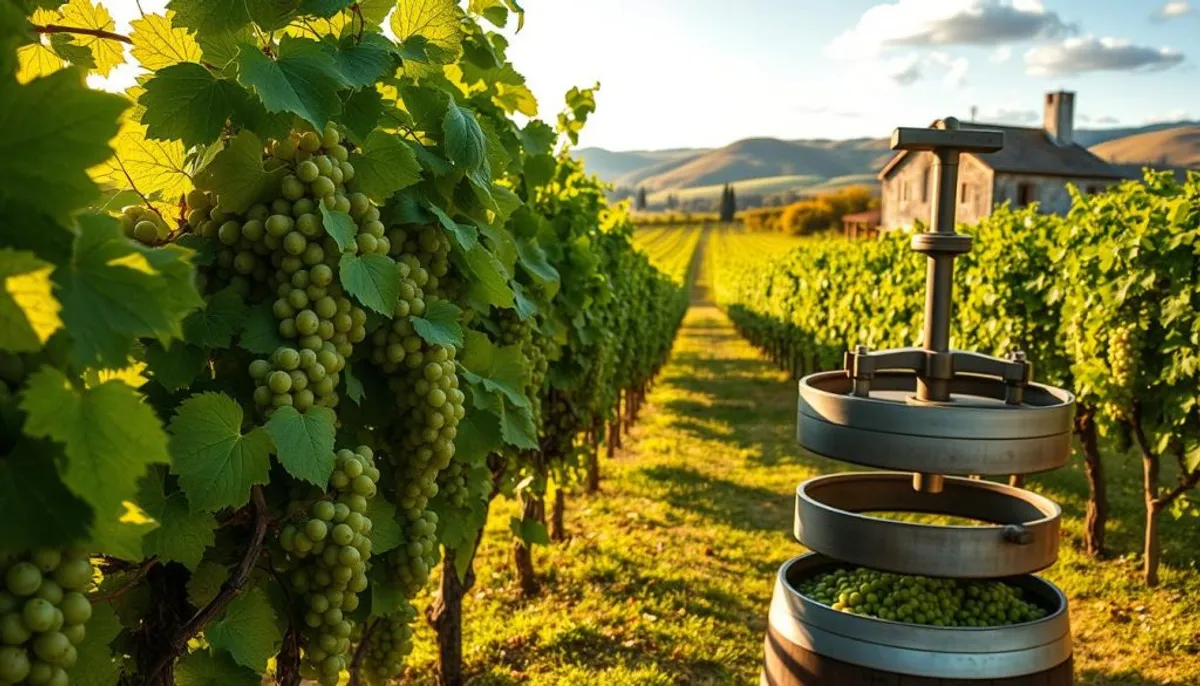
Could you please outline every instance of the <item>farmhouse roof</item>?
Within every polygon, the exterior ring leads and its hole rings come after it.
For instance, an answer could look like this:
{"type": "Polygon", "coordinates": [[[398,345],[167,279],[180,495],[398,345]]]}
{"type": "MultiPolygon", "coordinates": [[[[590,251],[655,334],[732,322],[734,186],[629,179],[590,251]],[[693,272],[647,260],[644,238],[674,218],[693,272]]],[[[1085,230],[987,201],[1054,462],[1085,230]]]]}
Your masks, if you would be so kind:
{"type": "MultiPolygon", "coordinates": [[[[1062,145],[1055,143],[1044,129],[1036,128],[962,122],[960,128],[982,128],[1000,130],[1005,134],[1004,146],[1000,151],[985,154],[967,153],[997,172],[1028,174],[1080,178],[1128,178],[1127,172],[1095,155],[1085,148],[1077,144],[1062,145]]],[[[901,151],[888,162],[878,175],[880,180],[886,179],[908,155],[910,151],[901,151]]]]}

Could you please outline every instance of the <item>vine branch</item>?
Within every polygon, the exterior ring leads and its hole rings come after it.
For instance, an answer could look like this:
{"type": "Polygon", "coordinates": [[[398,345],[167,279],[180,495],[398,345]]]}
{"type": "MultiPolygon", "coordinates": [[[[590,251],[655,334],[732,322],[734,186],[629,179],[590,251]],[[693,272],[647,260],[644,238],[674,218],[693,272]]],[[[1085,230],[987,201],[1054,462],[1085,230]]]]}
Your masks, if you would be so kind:
{"type": "Polygon", "coordinates": [[[132,40],[127,36],[106,30],[83,27],[77,27],[54,24],[48,24],[44,25],[31,25],[33,30],[37,33],[44,34],[58,34],[62,33],[93,36],[99,38],[117,41],[128,44],[132,44],[132,40]]]}
{"type": "Polygon", "coordinates": [[[141,584],[148,572],[158,564],[158,559],[150,559],[138,566],[137,570],[132,579],[117,589],[110,593],[99,596],[92,602],[95,604],[109,602],[118,598],[124,595],[141,584]]]}
{"type": "Polygon", "coordinates": [[[370,638],[383,620],[380,617],[368,625],[364,630],[363,634],[355,651],[348,669],[350,678],[347,686],[360,686],[360,671],[361,663],[364,658],[370,638]]]}
{"type": "Polygon", "coordinates": [[[261,486],[254,486],[251,491],[251,499],[254,527],[251,539],[242,558],[232,576],[222,586],[219,593],[180,628],[169,642],[170,649],[160,659],[151,671],[148,683],[154,683],[159,673],[186,649],[188,642],[203,630],[206,625],[226,608],[231,601],[241,592],[264,549],[264,542],[269,525],[268,512],[261,486]]]}

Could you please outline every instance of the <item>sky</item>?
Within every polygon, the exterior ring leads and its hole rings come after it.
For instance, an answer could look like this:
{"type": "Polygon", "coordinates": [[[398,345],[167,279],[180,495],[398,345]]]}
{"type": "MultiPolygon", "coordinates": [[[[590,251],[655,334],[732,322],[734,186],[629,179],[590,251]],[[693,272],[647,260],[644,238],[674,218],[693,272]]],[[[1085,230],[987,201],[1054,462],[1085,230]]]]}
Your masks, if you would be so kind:
{"type": "MultiPolygon", "coordinates": [[[[563,93],[572,86],[599,83],[598,108],[581,136],[581,145],[618,150],[717,147],[748,137],[809,138],[882,137],[899,125],[920,125],[950,115],[999,123],[1035,125],[1041,122],[1043,93],[1061,89],[1076,91],[1077,127],[1101,128],[1200,118],[1200,0],[704,0],[520,0],[526,12],[525,26],[513,39],[508,55],[538,98],[543,116],[552,117],[561,107],[563,93]]],[[[104,0],[121,28],[137,14],[134,0],[104,0]]],[[[147,13],[162,7],[166,0],[141,0],[147,13]]]]}

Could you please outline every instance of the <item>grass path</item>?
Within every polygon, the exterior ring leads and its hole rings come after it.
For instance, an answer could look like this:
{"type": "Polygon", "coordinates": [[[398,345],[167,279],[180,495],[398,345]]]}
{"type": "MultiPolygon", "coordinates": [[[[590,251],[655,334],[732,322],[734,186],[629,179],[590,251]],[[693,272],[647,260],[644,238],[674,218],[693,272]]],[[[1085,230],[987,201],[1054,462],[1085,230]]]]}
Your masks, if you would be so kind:
{"type": "MultiPolygon", "coordinates": [[[[591,497],[573,496],[568,502],[569,542],[537,549],[534,561],[545,582],[540,596],[527,602],[517,597],[509,559],[508,518],[517,511],[513,503],[497,501],[477,565],[478,583],[466,602],[465,651],[472,684],[589,685],[756,684],[772,581],[779,565],[802,550],[791,536],[794,487],[804,478],[846,467],[802,452],[793,441],[795,385],[761,358],[733,329],[722,312],[706,303],[702,274],[693,305],[640,421],[616,459],[603,462],[602,493],[591,497]]],[[[1077,468],[1040,479],[1036,488],[1065,504],[1065,535],[1059,564],[1046,574],[1071,595],[1079,686],[1200,684],[1200,618],[1194,608],[1200,589],[1200,575],[1195,568],[1196,525],[1169,525],[1163,539],[1170,541],[1163,587],[1151,593],[1141,587],[1134,560],[1094,563],[1076,550],[1085,488],[1077,468]]],[[[1112,463],[1114,546],[1135,551],[1140,516],[1134,463],[1112,463]]],[[[432,684],[434,652],[431,632],[420,629],[407,683],[432,684]]]]}

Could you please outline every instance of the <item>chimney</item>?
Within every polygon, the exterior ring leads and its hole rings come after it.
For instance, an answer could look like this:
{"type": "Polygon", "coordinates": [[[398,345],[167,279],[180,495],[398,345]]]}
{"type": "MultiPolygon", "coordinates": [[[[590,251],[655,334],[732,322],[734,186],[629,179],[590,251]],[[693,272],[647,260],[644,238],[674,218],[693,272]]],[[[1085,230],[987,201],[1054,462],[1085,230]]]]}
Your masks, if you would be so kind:
{"type": "Polygon", "coordinates": [[[1075,93],[1066,91],[1046,93],[1044,113],[1044,128],[1052,141],[1056,144],[1062,146],[1072,145],[1074,141],[1074,103],[1075,93]]]}

